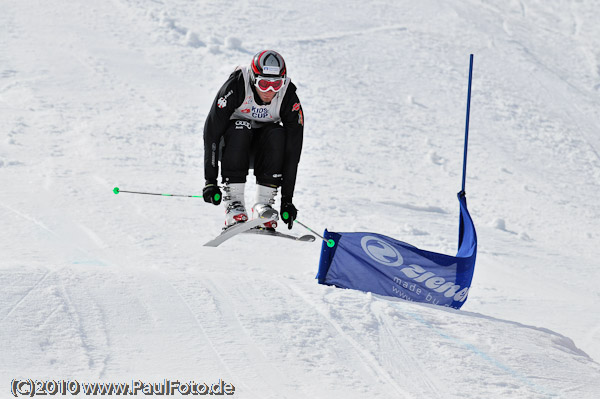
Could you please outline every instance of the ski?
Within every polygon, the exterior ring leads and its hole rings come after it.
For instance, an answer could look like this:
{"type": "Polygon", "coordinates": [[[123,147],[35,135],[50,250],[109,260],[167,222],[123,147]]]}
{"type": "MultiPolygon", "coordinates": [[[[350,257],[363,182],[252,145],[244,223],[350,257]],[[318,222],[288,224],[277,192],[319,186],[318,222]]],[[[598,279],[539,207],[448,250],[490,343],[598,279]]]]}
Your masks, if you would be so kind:
{"type": "Polygon", "coordinates": [[[232,226],[223,231],[220,235],[204,244],[204,246],[212,247],[216,247],[236,235],[253,228],[268,222],[278,219],[278,215],[276,211],[272,210],[267,212],[260,217],[254,219],[243,223],[239,223],[232,226]]]}
{"type": "Polygon", "coordinates": [[[315,242],[315,237],[309,234],[301,236],[292,235],[266,229],[258,227],[256,227],[245,231],[242,233],[249,234],[266,235],[294,240],[294,241],[311,242],[315,242]]]}

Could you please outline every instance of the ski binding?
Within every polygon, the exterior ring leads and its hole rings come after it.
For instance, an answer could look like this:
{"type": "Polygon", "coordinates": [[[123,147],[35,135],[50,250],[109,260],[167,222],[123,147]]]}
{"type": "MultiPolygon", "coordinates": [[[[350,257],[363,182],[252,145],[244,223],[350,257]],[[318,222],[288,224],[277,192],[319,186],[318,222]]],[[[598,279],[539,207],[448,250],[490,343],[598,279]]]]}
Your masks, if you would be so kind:
{"type": "Polygon", "coordinates": [[[231,238],[238,234],[242,233],[246,231],[264,224],[270,221],[274,221],[278,219],[278,215],[276,211],[271,210],[264,213],[261,216],[246,222],[236,224],[232,226],[225,229],[220,235],[204,244],[204,246],[212,247],[216,247],[231,238]]]}

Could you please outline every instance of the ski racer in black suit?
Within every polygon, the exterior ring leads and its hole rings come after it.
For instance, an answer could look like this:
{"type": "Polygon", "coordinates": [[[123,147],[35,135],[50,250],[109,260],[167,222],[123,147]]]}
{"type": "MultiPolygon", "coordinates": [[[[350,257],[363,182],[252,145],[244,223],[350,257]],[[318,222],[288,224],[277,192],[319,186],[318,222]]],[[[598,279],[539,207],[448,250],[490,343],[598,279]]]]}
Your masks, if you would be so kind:
{"type": "MultiPolygon", "coordinates": [[[[269,49],[255,54],[249,67],[238,67],[233,71],[216,96],[204,125],[204,160],[205,186],[202,193],[206,202],[219,205],[222,197],[225,207],[226,218],[225,223],[226,228],[248,220],[244,197],[245,185],[249,169],[253,167],[257,185],[255,200],[251,209],[256,218],[267,210],[271,210],[279,187],[281,187],[281,217],[290,230],[297,215],[297,209],[292,203],[298,166],[302,149],[304,117],[301,105],[296,92],[296,87],[287,75],[286,65],[281,55],[269,49]],[[220,160],[224,197],[217,184],[220,160]]],[[[266,228],[275,229],[277,221],[265,223],[266,228]]]]}

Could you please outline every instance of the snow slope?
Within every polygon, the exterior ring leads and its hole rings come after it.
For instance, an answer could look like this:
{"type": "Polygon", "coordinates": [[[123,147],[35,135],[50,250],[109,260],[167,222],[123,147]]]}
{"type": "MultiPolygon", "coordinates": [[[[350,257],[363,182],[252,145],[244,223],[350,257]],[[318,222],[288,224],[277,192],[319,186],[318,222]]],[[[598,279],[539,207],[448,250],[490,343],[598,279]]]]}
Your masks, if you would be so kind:
{"type": "Polygon", "coordinates": [[[600,8],[594,1],[465,1],[281,2],[270,4],[236,1],[225,7],[221,1],[115,0],[109,2],[2,0],[0,18],[0,204],[0,397],[8,397],[12,378],[121,382],[172,379],[233,383],[239,398],[491,398],[595,398],[600,390],[599,188],[600,184],[600,29],[595,21],[600,8]],[[232,69],[263,48],[274,48],[284,55],[306,112],[305,141],[295,196],[300,220],[317,230],[378,232],[426,249],[453,254],[457,247],[458,205],[455,195],[460,188],[468,55],[475,54],[467,196],[479,238],[478,262],[469,298],[461,312],[317,285],[315,279],[321,244],[297,243],[255,236],[241,236],[216,249],[201,246],[221,229],[223,210],[194,199],[112,194],[112,188],[198,195],[203,185],[202,126],[213,96],[232,69]]]}

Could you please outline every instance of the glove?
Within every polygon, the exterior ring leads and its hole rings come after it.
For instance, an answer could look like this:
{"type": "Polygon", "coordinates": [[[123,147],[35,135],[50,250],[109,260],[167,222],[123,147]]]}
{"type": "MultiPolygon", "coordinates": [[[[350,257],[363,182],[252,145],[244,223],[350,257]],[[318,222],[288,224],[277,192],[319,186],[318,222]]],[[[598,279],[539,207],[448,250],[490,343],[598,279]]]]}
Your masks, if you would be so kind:
{"type": "Polygon", "coordinates": [[[205,202],[214,204],[215,205],[220,205],[222,197],[222,193],[219,187],[216,182],[207,181],[205,186],[203,190],[203,198],[205,202]]]}
{"type": "Polygon", "coordinates": [[[292,229],[293,223],[297,216],[297,210],[291,201],[291,198],[289,199],[282,197],[281,204],[281,210],[280,214],[284,223],[288,225],[288,229],[292,229]]]}

